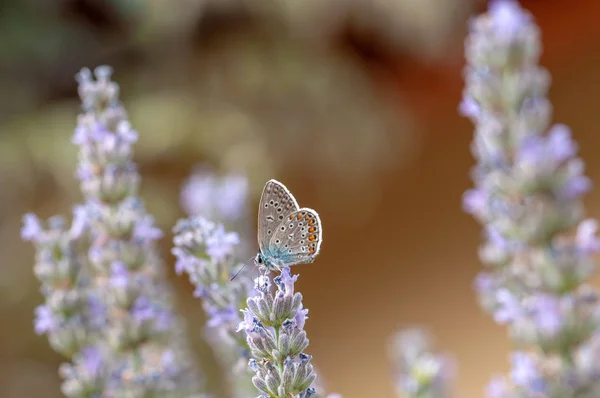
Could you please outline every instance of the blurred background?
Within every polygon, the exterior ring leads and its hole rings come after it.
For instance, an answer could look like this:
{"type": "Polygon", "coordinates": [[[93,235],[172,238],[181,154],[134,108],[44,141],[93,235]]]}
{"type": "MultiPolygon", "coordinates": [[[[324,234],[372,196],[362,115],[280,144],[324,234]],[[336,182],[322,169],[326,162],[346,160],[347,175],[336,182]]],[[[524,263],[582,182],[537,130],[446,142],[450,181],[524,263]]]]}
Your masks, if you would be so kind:
{"type": "MultiPolygon", "coordinates": [[[[461,210],[461,194],[469,185],[471,124],[456,113],[462,90],[462,47],[468,16],[486,6],[474,0],[307,0],[301,1],[235,0],[119,0],[5,0],[0,3],[0,249],[3,259],[0,269],[0,398],[60,397],[57,368],[62,359],[50,349],[46,338],[33,334],[33,308],[43,300],[32,272],[33,248],[19,240],[21,214],[31,210],[44,217],[70,213],[70,206],[82,199],[74,176],[76,150],[70,141],[79,108],[74,75],[82,66],[112,65],[134,128],[141,134],[135,157],[141,168],[143,198],[167,235],[162,243],[165,261],[172,268],[170,228],[184,214],[179,205],[180,185],[198,163],[220,174],[242,172],[248,176],[253,210],[265,181],[274,177],[286,183],[301,204],[318,209],[326,231],[319,260],[296,270],[302,274],[298,286],[311,313],[307,328],[311,343],[309,350],[328,391],[341,393],[346,398],[395,396],[386,343],[400,327],[423,325],[435,335],[439,349],[454,354],[460,364],[456,390],[461,397],[479,397],[491,373],[506,371],[509,347],[504,331],[479,310],[471,286],[480,265],[476,256],[481,228],[461,210]]],[[[600,62],[600,4],[594,0],[522,0],[535,16],[543,32],[545,51],[543,59],[555,81],[551,93],[557,121],[571,125],[592,179],[600,182],[599,134],[600,62]]],[[[187,320],[211,390],[224,397],[213,354],[202,340],[203,311],[186,279],[170,273],[178,292],[178,303],[187,320]]],[[[600,193],[597,189],[587,199],[590,216],[600,217],[600,193]]]]}

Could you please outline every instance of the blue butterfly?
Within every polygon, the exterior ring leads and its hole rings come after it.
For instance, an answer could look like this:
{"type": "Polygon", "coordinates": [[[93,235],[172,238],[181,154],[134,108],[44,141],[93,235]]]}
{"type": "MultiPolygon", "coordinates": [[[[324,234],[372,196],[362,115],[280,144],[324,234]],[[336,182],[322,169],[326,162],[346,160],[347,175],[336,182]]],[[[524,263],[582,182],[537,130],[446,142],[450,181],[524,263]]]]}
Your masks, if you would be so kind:
{"type": "MultiPolygon", "coordinates": [[[[263,190],[259,204],[258,219],[258,239],[259,251],[253,259],[256,265],[267,271],[274,269],[281,271],[285,267],[300,264],[312,263],[319,252],[322,241],[322,233],[321,222],[318,214],[315,210],[308,208],[300,208],[291,192],[281,183],[273,179],[267,182],[263,190]]],[[[230,279],[232,280],[239,274],[246,264],[230,279]]]]}
{"type": "Polygon", "coordinates": [[[289,190],[281,183],[273,179],[267,182],[263,190],[259,204],[258,217],[258,239],[259,251],[254,259],[256,264],[269,270],[276,269],[280,271],[284,267],[300,264],[312,263],[319,252],[322,241],[322,229],[319,215],[315,210],[308,208],[300,208],[296,200],[289,190]]]}

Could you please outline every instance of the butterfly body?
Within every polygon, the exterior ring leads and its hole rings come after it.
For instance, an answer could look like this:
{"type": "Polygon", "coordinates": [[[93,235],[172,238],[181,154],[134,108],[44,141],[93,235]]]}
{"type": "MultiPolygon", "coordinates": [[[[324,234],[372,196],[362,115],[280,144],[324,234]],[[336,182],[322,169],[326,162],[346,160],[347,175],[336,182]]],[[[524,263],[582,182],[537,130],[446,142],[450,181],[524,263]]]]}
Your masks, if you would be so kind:
{"type": "Polygon", "coordinates": [[[299,264],[312,263],[319,252],[322,240],[321,222],[318,213],[312,209],[299,207],[296,200],[288,189],[281,183],[275,180],[271,180],[266,183],[259,203],[258,222],[258,237],[259,251],[254,259],[256,264],[269,270],[274,269],[281,270],[281,268],[299,264]]]}

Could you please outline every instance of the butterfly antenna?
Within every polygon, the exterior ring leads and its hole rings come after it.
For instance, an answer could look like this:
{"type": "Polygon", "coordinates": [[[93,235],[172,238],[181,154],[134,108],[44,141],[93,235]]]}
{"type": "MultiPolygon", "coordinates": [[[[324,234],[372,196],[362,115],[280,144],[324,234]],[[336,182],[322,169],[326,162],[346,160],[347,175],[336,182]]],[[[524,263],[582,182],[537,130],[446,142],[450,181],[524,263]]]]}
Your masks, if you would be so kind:
{"type": "Polygon", "coordinates": [[[245,268],[246,264],[245,262],[242,267],[231,277],[230,282],[234,280],[240,273],[240,272],[245,268]]]}
{"type": "Polygon", "coordinates": [[[234,280],[241,272],[250,261],[253,260],[254,256],[247,260],[247,261],[243,263],[242,267],[231,277],[230,282],[234,280]]]}

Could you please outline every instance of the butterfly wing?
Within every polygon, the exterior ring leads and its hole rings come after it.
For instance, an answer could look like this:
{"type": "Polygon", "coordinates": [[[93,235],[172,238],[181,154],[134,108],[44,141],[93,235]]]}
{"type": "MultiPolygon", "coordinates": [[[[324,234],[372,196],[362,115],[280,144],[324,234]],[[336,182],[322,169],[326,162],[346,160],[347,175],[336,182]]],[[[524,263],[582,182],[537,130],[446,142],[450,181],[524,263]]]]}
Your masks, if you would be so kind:
{"type": "Polygon", "coordinates": [[[312,209],[306,208],[302,208],[288,215],[283,222],[278,226],[270,240],[268,248],[269,252],[272,253],[274,261],[279,263],[280,266],[289,266],[297,264],[308,263],[312,262],[319,252],[322,240],[322,231],[320,218],[317,212],[312,209]]]}
{"type": "Polygon", "coordinates": [[[263,190],[259,204],[258,219],[258,241],[260,252],[265,253],[273,236],[282,222],[286,220],[292,213],[297,211],[299,207],[296,200],[288,189],[281,183],[273,179],[267,182],[263,190]]]}

